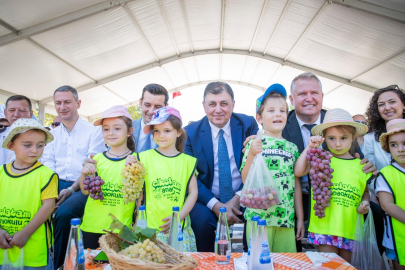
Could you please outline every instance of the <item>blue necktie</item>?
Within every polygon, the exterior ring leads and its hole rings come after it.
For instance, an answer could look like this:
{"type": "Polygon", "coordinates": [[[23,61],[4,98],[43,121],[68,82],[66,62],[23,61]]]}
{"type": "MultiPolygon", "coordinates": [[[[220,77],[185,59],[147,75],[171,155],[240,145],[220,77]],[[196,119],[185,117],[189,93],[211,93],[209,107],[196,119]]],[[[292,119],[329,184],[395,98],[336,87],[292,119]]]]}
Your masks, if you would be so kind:
{"type": "Polygon", "coordinates": [[[229,156],[227,147],[226,142],[223,136],[224,132],[222,129],[219,132],[218,147],[218,157],[219,179],[220,202],[225,203],[232,199],[234,195],[232,184],[232,178],[230,164],[229,156]]]}
{"type": "Polygon", "coordinates": [[[151,134],[147,134],[146,140],[140,152],[146,151],[151,149],[151,134]]]}

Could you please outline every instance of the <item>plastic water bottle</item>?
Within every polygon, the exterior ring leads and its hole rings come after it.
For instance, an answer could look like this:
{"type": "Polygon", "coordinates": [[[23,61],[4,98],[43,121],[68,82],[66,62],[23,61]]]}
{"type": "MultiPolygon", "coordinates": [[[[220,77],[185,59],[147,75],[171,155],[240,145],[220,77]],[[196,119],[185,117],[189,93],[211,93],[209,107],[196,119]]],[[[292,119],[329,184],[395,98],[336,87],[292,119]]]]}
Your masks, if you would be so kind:
{"type": "Polygon", "coordinates": [[[226,212],[226,207],[222,207],[219,209],[220,213],[218,222],[217,226],[215,244],[215,260],[217,264],[222,264],[220,265],[228,264],[230,263],[231,255],[231,244],[227,219],[226,212]]]}
{"type": "Polygon", "coordinates": [[[266,220],[261,218],[258,222],[257,236],[254,241],[254,248],[252,254],[252,269],[259,270],[274,270],[272,259],[270,255],[270,252],[268,240],[266,228],[266,220]]]}
{"type": "Polygon", "coordinates": [[[82,232],[80,228],[80,224],[81,222],[79,218],[75,218],[71,220],[71,226],[66,255],[64,263],[64,269],[85,270],[85,259],[84,254],[83,239],[82,232]]]}
{"type": "Polygon", "coordinates": [[[142,229],[148,228],[147,227],[147,222],[145,208],[146,210],[145,205],[141,205],[140,207],[139,205],[139,211],[138,218],[136,226],[141,228],[142,229]]]}
{"type": "Polygon", "coordinates": [[[180,220],[179,213],[179,208],[180,207],[177,206],[173,207],[173,211],[171,223],[170,227],[168,244],[177,251],[181,253],[183,252],[183,233],[180,220]]]}
{"type": "Polygon", "coordinates": [[[251,225],[252,223],[250,234],[250,236],[248,248],[248,253],[247,264],[248,270],[252,270],[252,256],[254,244],[255,243],[254,241],[257,234],[257,228],[259,219],[260,221],[260,216],[256,215],[252,217],[251,225]]]}

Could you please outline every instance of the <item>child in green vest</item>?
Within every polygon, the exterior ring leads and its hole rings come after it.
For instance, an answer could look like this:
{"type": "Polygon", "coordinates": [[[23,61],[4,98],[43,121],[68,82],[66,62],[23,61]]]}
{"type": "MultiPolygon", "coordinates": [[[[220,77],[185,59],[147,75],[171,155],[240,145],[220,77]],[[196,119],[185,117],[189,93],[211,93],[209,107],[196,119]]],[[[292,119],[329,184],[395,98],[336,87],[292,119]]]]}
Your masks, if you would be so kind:
{"type": "Polygon", "coordinates": [[[282,131],[286,124],[288,113],[288,105],[286,101],[286,90],[281,84],[273,84],[266,91],[257,101],[256,111],[257,111],[256,119],[263,127],[264,132],[262,140],[256,139],[251,141],[247,144],[241,166],[242,178],[244,184],[255,156],[260,153],[265,160],[279,190],[280,196],[280,202],[264,210],[260,209],[246,208],[244,216],[247,221],[246,228],[246,238],[249,242],[253,216],[259,215],[261,219],[266,219],[266,226],[270,251],[273,252],[296,252],[296,240],[300,240],[304,235],[305,230],[304,225],[303,216],[302,193],[299,178],[294,176],[294,165],[299,155],[297,146],[293,143],[286,141],[282,136],[282,131]],[[297,216],[297,234],[294,233],[295,223],[295,216],[297,216]]]}
{"type": "Polygon", "coordinates": [[[15,262],[19,256],[23,256],[24,269],[53,270],[53,264],[49,250],[52,244],[51,223],[50,218],[55,206],[55,201],[58,197],[57,189],[58,175],[37,161],[43,153],[45,145],[53,140],[53,135],[36,121],[32,119],[18,119],[11,127],[8,135],[1,146],[14,151],[16,156],[15,161],[2,166],[0,170],[0,270],[4,261],[5,250],[7,250],[8,261],[15,262]]]}
{"type": "MultiPolygon", "coordinates": [[[[353,142],[357,136],[364,135],[368,130],[366,125],[354,122],[350,114],[346,111],[342,109],[330,109],[326,114],[323,123],[312,128],[312,132],[313,136],[297,161],[295,168],[295,175],[298,177],[309,174],[310,166],[307,160],[307,152],[314,148],[318,148],[324,140],[328,148],[333,156],[330,160],[330,167],[333,169],[331,182],[334,184],[328,189],[331,191],[330,206],[320,212],[325,215],[322,219],[315,215],[315,194],[311,201],[311,212],[309,226],[308,243],[319,245],[319,252],[332,252],[337,254],[350,263],[356,224],[358,214],[364,214],[368,213],[370,197],[367,186],[367,181],[373,177],[372,173],[364,174],[360,163],[360,159],[355,158],[350,154],[354,147],[353,142]]],[[[312,187],[316,183],[311,180],[312,187]]],[[[311,189],[311,194],[314,194],[313,189],[311,189]]],[[[328,192],[322,189],[322,192],[328,192]]]]}
{"type": "Polygon", "coordinates": [[[392,155],[393,160],[392,165],[386,166],[381,170],[376,182],[376,190],[381,207],[386,213],[385,231],[383,241],[383,245],[386,249],[386,253],[387,257],[393,260],[394,270],[405,270],[405,199],[404,195],[405,189],[405,119],[396,119],[387,122],[387,133],[384,133],[380,136],[381,148],[392,155]]]}
{"type": "Polygon", "coordinates": [[[98,239],[104,234],[103,229],[109,230],[112,220],[109,214],[111,213],[124,224],[130,227],[132,226],[135,207],[135,202],[125,204],[122,191],[122,178],[121,173],[125,166],[125,160],[128,156],[135,155],[135,144],[132,135],[133,131],[132,124],[132,118],[125,106],[120,105],[112,107],[104,112],[101,118],[94,122],[95,126],[102,126],[104,140],[111,148],[107,151],[96,155],[92,158],[97,161],[97,165],[90,163],[85,163],[82,170],[80,186],[81,190],[85,195],[89,194],[88,189],[85,189],[84,180],[87,175],[97,174],[104,183],[101,187],[101,192],[97,197],[92,194],[88,197],[85,207],[81,228],[83,232],[83,243],[85,248],[95,249],[99,247],[98,239]]]}
{"type": "MultiPolygon", "coordinates": [[[[183,146],[187,136],[185,132],[182,128],[182,121],[179,111],[171,107],[164,107],[155,111],[151,121],[144,128],[144,133],[148,134],[153,131],[153,139],[159,148],[138,153],[137,157],[140,162],[144,164],[147,173],[144,186],[145,201],[148,227],[161,230],[156,237],[167,245],[168,241],[168,233],[170,228],[173,206],[177,206],[181,209],[179,213],[183,228],[183,250],[186,252],[197,252],[194,233],[192,229],[189,214],[196,202],[198,193],[196,175],[196,159],[183,153],[183,146]]],[[[127,164],[131,164],[138,161],[135,157],[131,156],[127,158],[127,164]]],[[[137,205],[141,205],[142,197],[138,201],[137,205]]]]}

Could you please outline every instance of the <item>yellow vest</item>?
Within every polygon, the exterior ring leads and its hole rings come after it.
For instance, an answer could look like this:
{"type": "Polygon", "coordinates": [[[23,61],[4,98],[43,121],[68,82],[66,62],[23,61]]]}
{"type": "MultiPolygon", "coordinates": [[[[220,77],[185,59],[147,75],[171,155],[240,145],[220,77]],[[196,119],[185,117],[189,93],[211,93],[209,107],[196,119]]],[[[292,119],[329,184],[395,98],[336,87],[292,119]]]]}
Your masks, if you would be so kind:
{"type": "MultiPolygon", "coordinates": [[[[390,165],[383,168],[380,172],[381,175],[391,189],[395,204],[404,210],[405,210],[405,198],[404,194],[405,190],[405,173],[391,165],[390,165]]],[[[388,216],[391,224],[391,231],[393,238],[394,248],[400,265],[405,265],[405,224],[392,217],[388,216]]]]}
{"type": "Polygon", "coordinates": [[[364,174],[360,163],[360,159],[351,159],[347,160],[333,157],[330,164],[334,171],[332,180],[333,186],[331,187],[332,193],[330,203],[330,207],[325,208],[325,217],[320,219],[315,215],[315,211],[313,208],[316,202],[312,199],[313,193],[311,188],[311,211],[310,222],[308,231],[313,233],[330,235],[344,237],[350,239],[354,239],[355,230],[357,218],[357,207],[360,205],[362,197],[366,187],[367,181],[373,174],[364,174]]]}
{"type": "Polygon", "coordinates": [[[145,201],[148,227],[157,229],[164,224],[163,219],[171,215],[173,206],[180,206],[180,211],[184,203],[188,184],[195,172],[197,159],[188,155],[181,153],[173,157],[167,157],[160,153],[155,148],[138,154],[138,160],[143,163],[147,172],[145,179],[145,201]]]}
{"type": "MultiPolygon", "coordinates": [[[[9,174],[4,164],[0,170],[0,227],[8,232],[11,236],[15,233],[22,230],[34,217],[42,205],[41,198],[41,193],[47,186],[55,175],[55,173],[45,166],[41,165],[26,173],[17,176],[9,174]]],[[[24,266],[33,267],[42,267],[47,265],[48,261],[48,247],[49,239],[53,237],[47,233],[51,230],[50,216],[48,221],[40,226],[31,236],[24,247],[24,266]]],[[[8,250],[9,257],[12,261],[16,261],[20,253],[19,247],[14,247],[8,250]]],[[[4,252],[0,249],[0,264],[2,264],[4,252]]]]}
{"type": "Polygon", "coordinates": [[[122,183],[121,182],[123,178],[121,175],[122,171],[125,166],[126,157],[119,160],[112,160],[105,155],[105,153],[99,153],[92,158],[97,161],[97,175],[103,179],[105,183],[101,188],[104,197],[104,201],[95,200],[89,196],[85,208],[81,229],[86,232],[97,233],[103,234],[103,229],[109,230],[112,220],[109,214],[111,213],[124,224],[130,227],[133,221],[133,215],[135,207],[135,202],[127,204],[124,203],[123,194],[121,191],[122,187],[122,183]]]}

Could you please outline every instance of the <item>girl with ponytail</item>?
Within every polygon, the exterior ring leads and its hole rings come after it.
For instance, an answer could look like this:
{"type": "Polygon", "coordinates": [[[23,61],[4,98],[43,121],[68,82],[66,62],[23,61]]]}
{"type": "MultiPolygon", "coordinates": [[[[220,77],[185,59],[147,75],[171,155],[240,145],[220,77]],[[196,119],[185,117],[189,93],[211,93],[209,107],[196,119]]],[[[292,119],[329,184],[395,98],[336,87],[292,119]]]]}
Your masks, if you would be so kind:
{"type": "MultiPolygon", "coordinates": [[[[158,148],[142,152],[137,154],[137,159],[133,156],[128,156],[126,164],[131,164],[138,161],[144,164],[147,174],[145,178],[144,191],[148,227],[160,230],[157,238],[163,242],[168,244],[168,234],[170,227],[173,207],[177,205],[180,209],[179,215],[182,224],[183,236],[183,250],[186,252],[197,252],[195,238],[191,225],[189,214],[197,200],[198,190],[196,176],[196,159],[183,153],[183,148],[186,138],[186,133],[182,128],[182,121],[179,111],[171,107],[164,107],[155,111],[151,121],[144,128],[144,133],[148,134],[153,131],[153,138],[158,148]]],[[[137,205],[140,205],[142,198],[139,198],[137,205]]]]}

